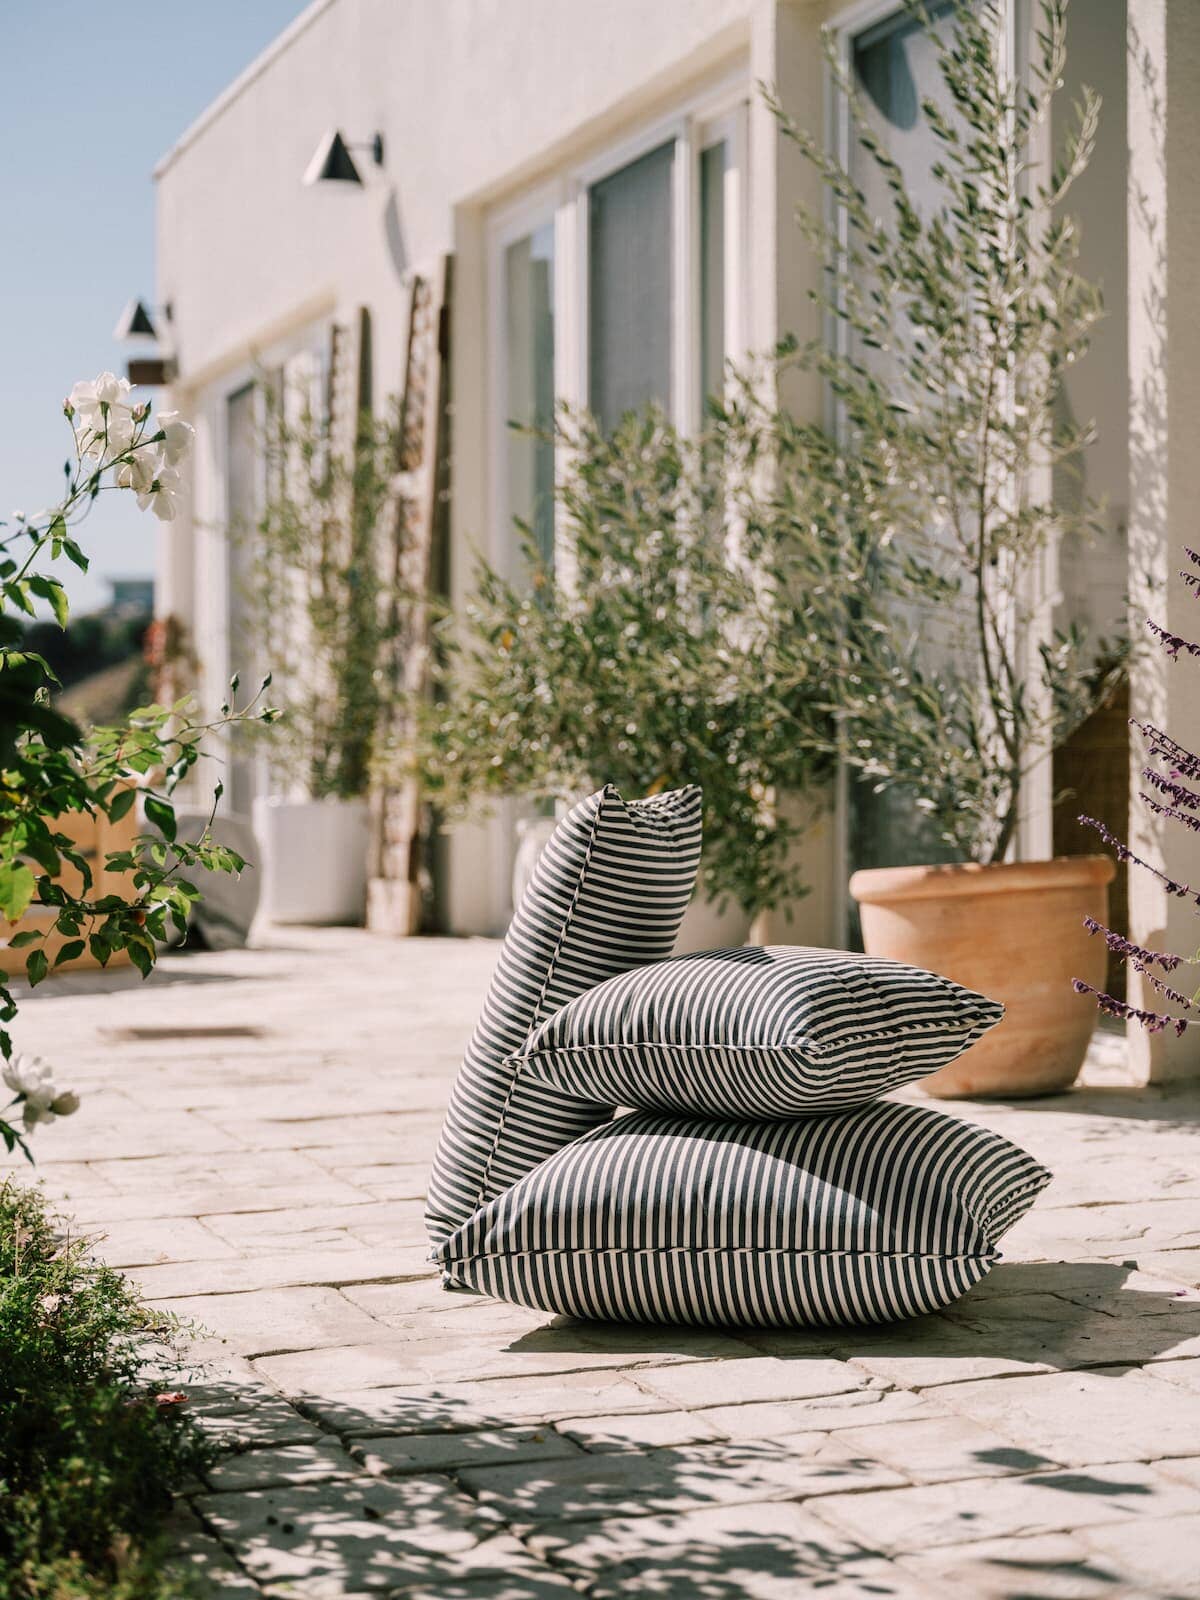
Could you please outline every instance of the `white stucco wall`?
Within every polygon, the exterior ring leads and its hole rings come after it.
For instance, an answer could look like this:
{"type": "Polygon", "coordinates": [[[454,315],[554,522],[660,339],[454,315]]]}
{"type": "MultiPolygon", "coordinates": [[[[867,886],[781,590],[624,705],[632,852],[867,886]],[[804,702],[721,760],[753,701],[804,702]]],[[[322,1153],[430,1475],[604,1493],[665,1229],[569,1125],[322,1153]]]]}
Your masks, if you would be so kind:
{"type": "MultiPolygon", "coordinates": [[[[470,580],[471,549],[486,541],[488,432],[484,223],[490,207],[591,154],[730,72],[744,74],[748,99],[758,78],[779,82],[790,105],[817,126],[821,115],[818,28],[826,9],[823,0],[612,0],[601,7],[569,0],[318,0],[185,135],[158,167],[158,300],[171,303],[179,376],[172,399],[195,417],[200,431],[194,513],[164,539],[160,560],[160,604],[187,622],[200,649],[210,698],[235,660],[225,637],[222,440],[225,396],[252,372],[252,363],[330,319],[349,320],[360,304],[372,310],[376,399],[396,390],[403,378],[407,271],[434,268],[442,251],[455,251],[452,587],[461,594],[470,580]],[[352,143],[383,134],[386,164],[376,170],[366,152],[354,154],[367,184],[302,186],[301,177],[323,131],[336,125],[352,143]]],[[[806,331],[808,265],[790,218],[800,187],[766,109],[754,104],[749,118],[746,343],[762,349],[787,327],[806,331]]],[[[455,931],[495,931],[507,918],[504,854],[495,825],[457,831],[449,855],[445,904],[455,931]]],[[[833,937],[827,894],[812,901],[824,909],[806,937],[833,937]]]]}
{"type": "Polygon", "coordinates": [[[649,103],[665,89],[748,47],[751,0],[666,0],[653,6],[618,0],[599,7],[542,0],[452,0],[444,5],[392,0],[317,0],[274,48],[165,157],[158,170],[159,292],[177,307],[176,335],[184,374],[198,375],[325,291],[340,303],[371,303],[376,309],[380,349],[400,351],[403,271],[454,244],[454,206],[500,193],[549,165],[569,141],[580,142],[635,115],[638,99],[649,103]],[[328,185],[302,189],[301,177],[322,131],[334,125],[355,141],[383,132],[387,155],[382,173],[361,157],[370,192],[328,185]]]}

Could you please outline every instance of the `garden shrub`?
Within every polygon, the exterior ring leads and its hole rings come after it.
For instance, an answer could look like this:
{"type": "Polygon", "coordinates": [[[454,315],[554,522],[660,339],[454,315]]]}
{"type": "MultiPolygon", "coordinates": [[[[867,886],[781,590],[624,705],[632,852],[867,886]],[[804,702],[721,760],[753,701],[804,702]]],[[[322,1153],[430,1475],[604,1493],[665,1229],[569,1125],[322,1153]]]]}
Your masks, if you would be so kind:
{"type": "Polygon", "coordinates": [[[159,1545],[173,1493],[204,1470],[213,1453],[174,1385],[182,1368],[175,1320],[146,1306],[128,1281],[93,1257],[89,1244],[48,1213],[40,1192],[9,1181],[0,1186],[0,1600],[60,1600],[97,1596],[118,1600],[163,1600],[182,1591],[176,1580],[162,1576],[159,1545]]]}

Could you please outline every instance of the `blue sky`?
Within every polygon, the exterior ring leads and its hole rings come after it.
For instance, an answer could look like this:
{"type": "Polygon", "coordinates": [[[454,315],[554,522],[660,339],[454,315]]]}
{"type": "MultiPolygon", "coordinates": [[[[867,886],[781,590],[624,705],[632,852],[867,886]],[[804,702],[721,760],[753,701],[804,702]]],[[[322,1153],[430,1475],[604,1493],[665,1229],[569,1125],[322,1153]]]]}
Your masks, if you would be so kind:
{"type": "MultiPolygon", "coordinates": [[[[128,352],[110,338],[121,308],[133,294],[154,299],[154,164],[192,120],[301,11],[305,0],[173,0],[159,5],[85,6],[74,0],[37,0],[4,5],[0,74],[0,503],[0,517],[17,507],[31,513],[55,499],[70,438],[60,405],[75,379],[109,369],[122,373],[128,352]]],[[[154,520],[137,512],[130,495],[104,495],[84,526],[93,570],[85,577],[63,568],[75,610],[85,610],[107,598],[104,575],[149,574],[153,568],[154,520]]]]}

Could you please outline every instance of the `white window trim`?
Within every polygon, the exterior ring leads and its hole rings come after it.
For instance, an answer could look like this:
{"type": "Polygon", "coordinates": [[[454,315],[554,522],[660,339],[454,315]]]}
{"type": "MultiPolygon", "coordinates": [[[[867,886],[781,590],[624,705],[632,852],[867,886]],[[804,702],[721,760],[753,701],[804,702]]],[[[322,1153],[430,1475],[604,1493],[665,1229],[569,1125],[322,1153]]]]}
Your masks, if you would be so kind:
{"type": "MultiPolygon", "coordinates": [[[[700,151],[723,137],[730,142],[725,197],[725,347],[727,360],[743,358],[749,328],[749,76],[742,69],[672,107],[670,113],[648,119],[582,161],[565,164],[555,177],[491,208],[485,219],[485,333],[487,360],[486,528],[480,539],[490,564],[511,576],[516,554],[509,526],[508,452],[505,448],[509,378],[505,340],[505,251],[509,245],[550,222],[554,228],[555,398],[577,407],[588,399],[588,187],[671,139],[677,142],[673,179],[673,300],[671,409],[678,426],[690,432],[699,422],[700,218],[698,200],[700,151]]],[[[514,828],[522,809],[516,801],[503,801],[491,826],[496,842],[493,890],[496,905],[507,905],[514,828]]],[[[560,582],[571,583],[571,554],[559,532],[556,555],[560,582]]],[[[561,473],[567,464],[561,449],[556,456],[556,472],[561,473]]]]}
{"type": "MultiPolygon", "coordinates": [[[[742,363],[749,354],[749,278],[747,246],[750,237],[748,168],[749,150],[749,107],[745,99],[730,109],[695,123],[695,147],[692,165],[697,185],[702,152],[724,141],[729,155],[724,176],[724,345],[726,362],[742,363]]],[[[693,337],[698,362],[700,345],[699,322],[702,312],[702,298],[700,240],[700,208],[697,203],[692,256],[694,271],[690,291],[695,314],[693,337]]],[[[702,400],[696,373],[692,378],[690,426],[699,425],[702,400]]]]}
{"type": "Polygon", "coordinates": [[[573,406],[585,407],[588,399],[588,191],[592,185],[671,140],[675,143],[672,220],[673,239],[671,416],[679,428],[692,432],[702,415],[699,388],[700,264],[699,152],[722,139],[728,142],[725,200],[725,358],[737,361],[746,356],[749,326],[749,103],[751,87],[746,71],[738,70],[642,122],[582,159],[565,165],[557,177],[493,207],[486,220],[486,336],[488,343],[488,529],[484,541],[488,559],[502,571],[511,566],[512,548],[507,529],[508,486],[504,431],[508,377],[504,337],[504,251],[512,242],[553,221],[555,238],[555,396],[573,406]]]}
{"type": "MultiPolygon", "coordinates": [[[[194,529],[196,572],[202,576],[198,588],[201,602],[194,625],[203,663],[202,692],[204,703],[213,711],[223,698],[234,667],[234,642],[229,634],[232,604],[233,564],[228,532],[232,520],[230,504],[228,402],[242,390],[257,383],[263,370],[277,370],[302,353],[318,354],[327,347],[336,313],[318,316],[228,367],[192,395],[197,421],[206,439],[207,515],[196,518],[194,529]]],[[[266,794],[268,766],[265,750],[257,750],[252,759],[255,794],[266,794]]],[[[228,782],[218,809],[228,814],[232,800],[232,787],[228,782]]],[[[256,426],[265,420],[261,394],[255,406],[256,426]]],[[[231,759],[227,739],[223,744],[221,760],[231,759]]]]}
{"type": "Polygon", "coordinates": [[[508,455],[505,447],[509,382],[507,353],[503,332],[505,324],[505,253],[510,245],[542,227],[552,225],[555,233],[554,289],[555,301],[555,389],[557,398],[563,378],[564,340],[560,332],[558,307],[562,274],[561,249],[564,231],[560,223],[566,189],[561,179],[541,186],[495,212],[488,220],[486,251],[488,370],[488,449],[487,453],[489,524],[485,539],[487,561],[505,576],[512,576],[514,552],[508,535],[508,455]]]}

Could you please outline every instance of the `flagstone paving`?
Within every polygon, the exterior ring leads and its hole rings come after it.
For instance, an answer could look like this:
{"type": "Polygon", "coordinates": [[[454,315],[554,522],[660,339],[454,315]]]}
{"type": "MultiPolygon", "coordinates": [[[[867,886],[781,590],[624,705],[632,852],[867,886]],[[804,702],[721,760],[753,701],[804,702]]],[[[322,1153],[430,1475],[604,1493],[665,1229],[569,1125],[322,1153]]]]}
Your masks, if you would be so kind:
{"type": "Polygon", "coordinates": [[[129,973],[67,979],[38,991],[23,1011],[20,1044],[45,1054],[86,1097],[78,1116],[36,1136],[45,1187],[156,1302],[204,1326],[189,1404],[229,1451],[177,1514],[178,1559],[230,1600],[398,1595],[410,1600],[537,1600],[573,1595],[698,1600],[948,1596],[1027,1600],[1200,1596],[1200,1092],[1129,1091],[1110,1083],[1035,1104],[946,1107],[1027,1144],[1057,1176],[1005,1245],[1006,1262],[951,1311],[897,1327],[803,1333],[624,1328],[564,1321],[439,1288],[426,1263],[420,1199],[444,1099],[498,948],[492,941],[385,941],[357,931],[284,930],[257,951],[169,957],[145,986],[129,973]]]}

